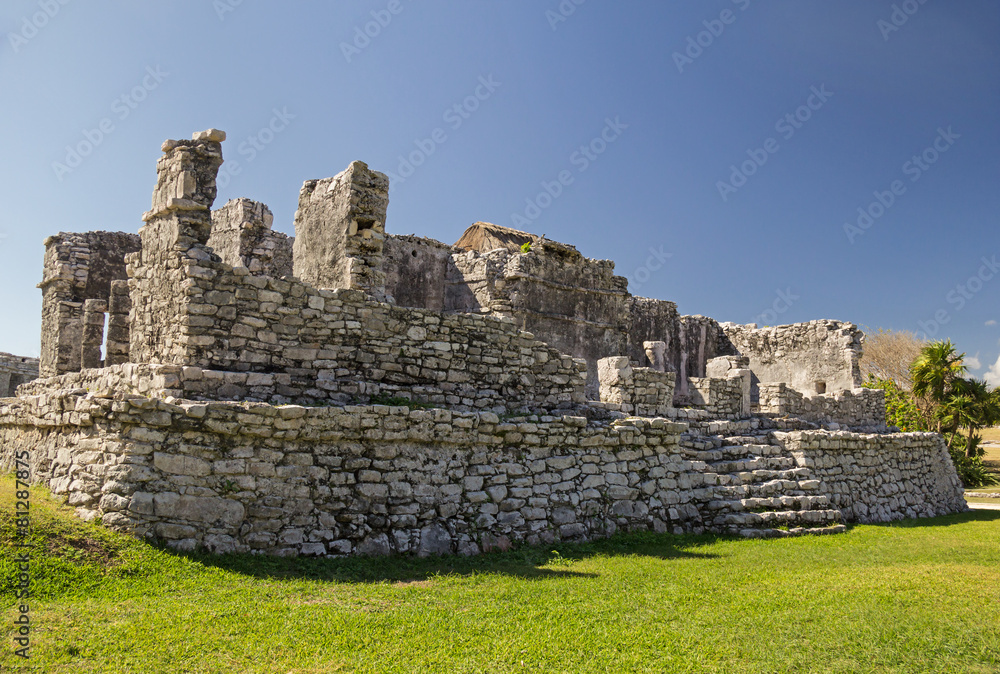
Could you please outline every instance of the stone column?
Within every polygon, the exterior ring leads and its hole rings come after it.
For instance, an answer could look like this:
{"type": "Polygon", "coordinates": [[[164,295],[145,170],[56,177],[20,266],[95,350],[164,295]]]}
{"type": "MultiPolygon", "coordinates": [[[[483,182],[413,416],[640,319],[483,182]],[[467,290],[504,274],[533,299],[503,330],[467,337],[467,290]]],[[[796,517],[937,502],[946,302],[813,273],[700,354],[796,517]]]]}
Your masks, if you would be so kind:
{"type": "Polygon", "coordinates": [[[622,406],[622,411],[628,412],[632,410],[634,385],[633,373],[628,356],[614,356],[597,360],[600,392],[600,400],[603,402],[622,406]]]}
{"type": "Polygon", "coordinates": [[[103,366],[101,355],[101,349],[104,339],[104,330],[105,316],[107,312],[107,302],[95,299],[87,299],[83,305],[83,326],[81,342],[81,368],[99,368],[103,366]]]}
{"type": "Polygon", "coordinates": [[[319,288],[362,290],[378,301],[385,301],[385,273],[383,269],[383,250],[389,182],[386,175],[369,169],[365,163],[356,160],[344,171],[332,178],[308,181],[302,186],[295,218],[294,275],[303,281],[319,288]]]}
{"type": "Polygon", "coordinates": [[[644,341],[643,346],[644,350],[651,364],[651,368],[659,372],[667,372],[666,354],[667,344],[663,341],[644,341]]]}
{"type": "Polygon", "coordinates": [[[108,305],[109,309],[108,318],[108,331],[106,345],[105,364],[109,366],[128,362],[129,352],[129,313],[131,309],[131,301],[127,281],[117,280],[111,283],[111,293],[108,305]]]}
{"type": "Polygon", "coordinates": [[[192,140],[166,140],[161,147],[163,154],[157,162],[157,182],[152,199],[152,209],[143,216],[145,224],[140,230],[142,245],[139,255],[127,258],[132,302],[129,336],[129,361],[139,363],[165,363],[186,362],[191,348],[186,313],[191,301],[191,285],[197,280],[210,284],[212,272],[198,264],[212,257],[206,246],[211,230],[211,207],[217,194],[216,175],[223,161],[221,143],[226,137],[223,131],[210,129],[193,134],[192,140]]]}

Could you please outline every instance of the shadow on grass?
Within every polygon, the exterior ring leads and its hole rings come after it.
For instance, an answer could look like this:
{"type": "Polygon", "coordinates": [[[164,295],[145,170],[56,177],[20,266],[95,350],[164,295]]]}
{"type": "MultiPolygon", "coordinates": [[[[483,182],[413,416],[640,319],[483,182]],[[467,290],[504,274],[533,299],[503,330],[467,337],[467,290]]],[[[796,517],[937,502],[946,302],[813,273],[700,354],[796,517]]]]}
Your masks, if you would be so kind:
{"type": "Polygon", "coordinates": [[[526,579],[575,578],[597,577],[592,573],[575,571],[568,568],[575,562],[596,556],[638,556],[664,560],[683,559],[712,559],[719,555],[696,551],[720,538],[715,536],[655,534],[639,532],[586,543],[561,543],[538,547],[526,546],[504,552],[493,552],[470,557],[450,556],[423,558],[408,556],[323,558],[285,558],[262,555],[237,554],[215,555],[204,553],[173,553],[203,565],[257,578],[278,579],[303,579],[358,583],[397,582],[413,582],[444,575],[470,576],[496,574],[526,579]]]}
{"type": "Polygon", "coordinates": [[[986,509],[978,510],[973,509],[967,512],[930,518],[922,518],[899,520],[890,522],[866,524],[866,526],[913,529],[913,528],[942,527],[952,526],[981,521],[988,522],[1000,520],[1000,510],[990,510],[986,509]]]}

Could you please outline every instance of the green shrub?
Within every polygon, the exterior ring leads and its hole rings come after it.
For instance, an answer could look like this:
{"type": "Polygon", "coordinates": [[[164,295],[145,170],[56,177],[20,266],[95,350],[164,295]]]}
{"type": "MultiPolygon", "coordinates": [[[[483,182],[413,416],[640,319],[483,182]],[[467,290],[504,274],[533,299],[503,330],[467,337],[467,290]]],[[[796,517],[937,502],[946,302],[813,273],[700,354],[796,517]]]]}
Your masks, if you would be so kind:
{"type": "Polygon", "coordinates": [[[1000,484],[1000,478],[994,473],[990,472],[983,462],[984,451],[979,445],[982,439],[978,434],[972,437],[972,452],[966,451],[968,440],[961,436],[955,437],[953,445],[948,449],[959,476],[965,488],[979,488],[992,486],[1000,484]],[[972,456],[966,456],[971,452],[972,456]]]}
{"type": "Polygon", "coordinates": [[[886,408],[886,419],[888,425],[897,427],[904,432],[928,431],[925,417],[921,414],[910,393],[901,387],[893,379],[880,379],[869,373],[868,379],[864,384],[865,388],[880,389],[885,391],[886,408]]]}

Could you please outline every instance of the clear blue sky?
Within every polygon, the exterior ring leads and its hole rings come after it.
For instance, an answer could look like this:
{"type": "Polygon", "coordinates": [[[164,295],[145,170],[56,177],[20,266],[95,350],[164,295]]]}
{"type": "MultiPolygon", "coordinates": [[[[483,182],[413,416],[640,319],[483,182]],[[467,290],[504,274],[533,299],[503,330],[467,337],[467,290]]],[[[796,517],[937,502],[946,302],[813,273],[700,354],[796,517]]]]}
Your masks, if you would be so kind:
{"type": "Polygon", "coordinates": [[[334,175],[356,159],[398,177],[391,186],[387,230],[454,242],[477,219],[515,226],[575,245],[587,256],[613,259],[636,294],[676,301],[681,312],[740,322],[783,323],[830,318],[948,337],[1000,378],[1000,272],[984,264],[1000,258],[1000,52],[1000,7],[994,2],[723,0],[694,3],[541,0],[530,2],[395,0],[278,3],[259,0],[192,0],[163,3],[6,0],[0,10],[3,155],[0,173],[3,326],[0,350],[38,355],[42,239],[59,231],[137,230],[150,202],[160,142],[214,126],[229,132],[218,204],[242,195],[267,203],[275,214],[275,228],[290,234],[301,182],[334,175]]]}

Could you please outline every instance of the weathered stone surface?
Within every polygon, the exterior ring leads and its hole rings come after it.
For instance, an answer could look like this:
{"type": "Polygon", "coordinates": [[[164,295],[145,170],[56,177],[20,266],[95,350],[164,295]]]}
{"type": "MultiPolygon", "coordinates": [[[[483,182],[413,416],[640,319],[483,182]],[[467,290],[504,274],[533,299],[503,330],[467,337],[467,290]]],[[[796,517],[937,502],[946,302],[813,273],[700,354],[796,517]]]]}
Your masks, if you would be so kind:
{"type": "Polygon", "coordinates": [[[294,275],[318,288],[363,290],[377,300],[385,300],[385,272],[381,269],[389,184],[385,174],[370,170],[365,163],[356,160],[344,171],[332,178],[307,181],[302,188],[295,220],[294,275]]]}
{"type": "Polygon", "coordinates": [[[35,379],[39,376],[39,359],[26,357],[0,352],[0,398],[16,395],[17,387],[35,379]]]}
{"type": "MultiPolygon", "coordinates": [[[[939,435],[887,433],[881,392],[851,391],[860,338],[854,326],[827,321],[763,330],[678,314],[674,303],[631,296],[609,260],[587,260],[572,247],[531,235],[522,251],[518,234],[493,230],[464,252],[420,237],[384,237],[388,179],[357,161],[335,178],[307,182],[300,195],[295,244],[270,231],[271,214],[265,205],[240,198],[211,213],[224,133],[212,129],[163,145],[153,205],[139,236],[93,233],[47,239],[43,300],[43,374],[0,402],[0,467],[12,469],[17,451],[29,450],[32,479],[46,483],[87,518],[186,550],[302,555],[465,554],[564,540],[585,540],[630,530],[717,532],[774,537],[804,530],[836,531],[842,521],[881,521],[964,510],[961,487],[939,435]],[[750,408],[751,377],[760,378],[758,410],[750,408]],[[109,315],[105,363],[99,358],[105,310],[109,315]]],[[[11,367],[30,376],[30,362],[11,367]]]]}

